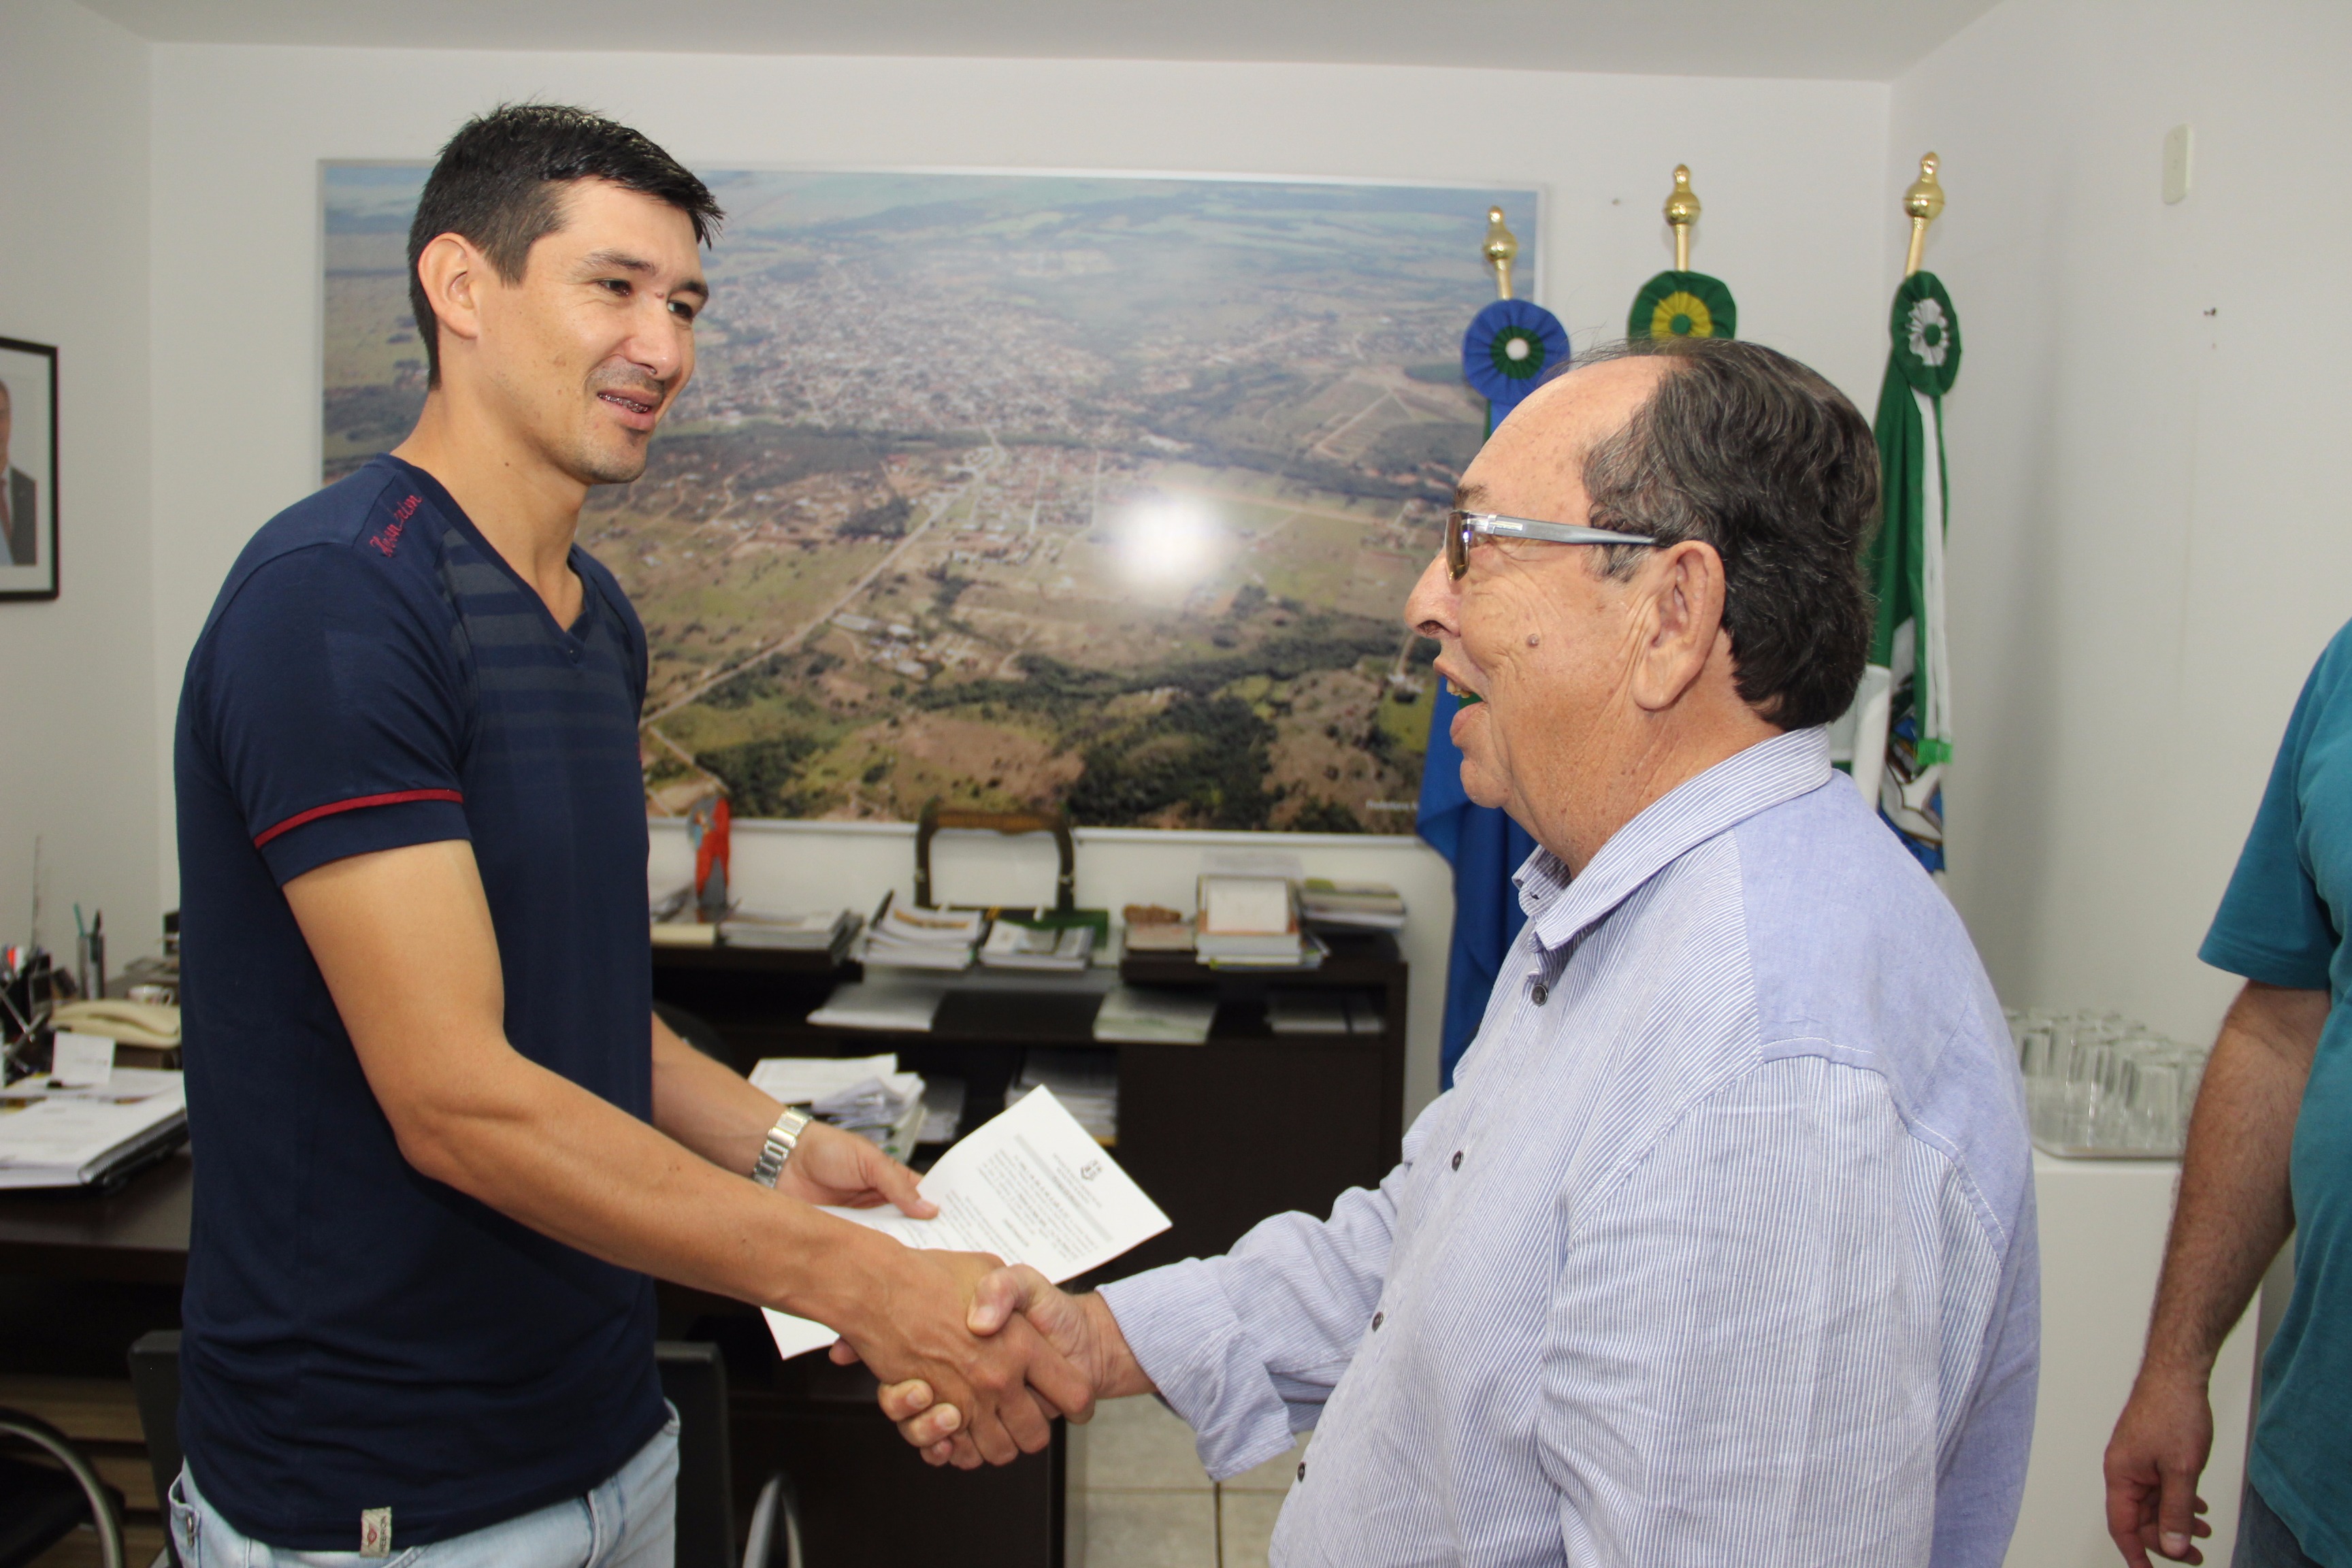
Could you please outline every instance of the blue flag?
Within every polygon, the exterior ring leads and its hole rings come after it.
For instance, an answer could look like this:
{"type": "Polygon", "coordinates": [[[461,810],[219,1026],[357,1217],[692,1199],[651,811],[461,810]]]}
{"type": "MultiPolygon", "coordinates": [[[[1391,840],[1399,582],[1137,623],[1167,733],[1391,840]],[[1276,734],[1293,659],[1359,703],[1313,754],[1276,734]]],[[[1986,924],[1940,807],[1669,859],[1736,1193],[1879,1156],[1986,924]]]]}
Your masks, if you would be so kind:
{"type": "Polygon", "coordinates": [[[1450,739],[1450,724],[1461,703],[1445,683],[1436,681],[1416,820],[1417,833],[1453,865],[1454,915],[1441,1041],[1441,1089],[1452,1088],[1455,1066],[1475,1035],[1502,961],[1526,921],[1511,877],[1537,847],[1531,837],[1501,810],[1471,803],[1460,781],[1461,752],[1450,739]]]}
{"type": "MultiPolygon", "coordinates": [[[[1448,860],[1454,870],[1454,914],[1441,1041],[1441,1089],[1451,1089],[1456,1065],[1475,1037],[1502,961],[1526,921],[1511,877],[1537,847],[1532,837],[1500,809],[1472,804],[1460,783],[1461,752],[1450,739],[1450,723],[1462,704],[1442,679],[1435,687],[1416,819],[1417,834],[1448,860]]],[[[1463,359],[1465,382],[1488,400],[1486,434],[1545,379],[1547,368],[1556,374],[1570,363],[1570,340],[1557,318],[1540,306],[1507,297],[1482,309],[1465,335],[1463,359]]]]}

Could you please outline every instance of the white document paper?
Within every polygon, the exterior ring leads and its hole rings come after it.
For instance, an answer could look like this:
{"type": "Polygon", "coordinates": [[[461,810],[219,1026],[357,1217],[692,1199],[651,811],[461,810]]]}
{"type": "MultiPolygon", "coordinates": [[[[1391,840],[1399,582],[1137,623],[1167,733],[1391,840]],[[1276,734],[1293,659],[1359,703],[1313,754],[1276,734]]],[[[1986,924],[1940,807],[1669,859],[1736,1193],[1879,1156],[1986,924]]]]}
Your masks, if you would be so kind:
{"type": "MultiPolygon", "coordinates": [[[[1098,1267],[1167,1229],[1171,1222],[1046,1089],[1040,1087],[951,1148],[922,1180],[919,1190],[941,1210],[936,1219],[916,1220],[887,1205],[870,1209],[827,1208],[826,1212],[883,1232],[913,1247],[992,1253],[1009,1264],[1028,1264],[1056,1284],[1098,1267]]],[[[787,1359],[832,1344],[837,1334],[821,1324],[770,1310],[764,1313],[782,1356],[787,1359]]]]}
{"type": "Polygon", "coordinates": [[[755,1064],[748,1081],[785,1104],[807,1104],[871,1079],[888,1079],[898,1073],[898,1059],[895,1052],[867,1057],[832,1058],[763,1058],[755,1064]]]}
{"type": "Polygon", "coordinates": [[[824,1005],[809,1015],[808,1022],[821,1026],[872,1029],[908,1033],[927,1033],[950,985],[948,982],[889,977],[838,984],[824,1005]]]}
{"type": "Polygon", "coordinates": [[[52,1067],[48,1076],[56,1087],[72,1089],[103,1088],[108,1084],[114,1070],[116,1043],[112,1038],[59,1030],[53,1035],[52,1067]]]}

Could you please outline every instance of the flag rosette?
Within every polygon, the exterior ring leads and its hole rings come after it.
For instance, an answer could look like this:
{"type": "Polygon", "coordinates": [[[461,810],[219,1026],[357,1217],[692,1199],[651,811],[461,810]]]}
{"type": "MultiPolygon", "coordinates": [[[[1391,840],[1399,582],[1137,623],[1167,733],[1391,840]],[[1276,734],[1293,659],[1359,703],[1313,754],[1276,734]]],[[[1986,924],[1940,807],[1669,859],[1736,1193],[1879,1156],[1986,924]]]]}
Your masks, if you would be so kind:
{"type": "Polygon", "coordinates": [[[1655,275],[1638,293],[1628,318],[1627,337],[1633,339],[1673,337],[1736,337],[1737,306],[1727,287],[1716,278],[1697,272],[1669,270],[1655,275]]]}
{"type": "Polygon", "coordinates": [[[1961,342],[1956,310],[1937,278],[1923,270],[1906,279],[1895,295],[1890,321],[1894,362],[1909,385],[1933,398],[1948,393],[1956,379],[1961,358],[1961,342]]]}
{"type": "Polygon", "coordinates": [[[1515,299],[1496,300],[1479,312],[1464,336],[1463,372],[1471,387],[1489,401],[1496,422],[1532,391],[1544,371],[1566,363],[1571,352],[1567,330],[1550,311],[1528,301],[1515,299]]]}

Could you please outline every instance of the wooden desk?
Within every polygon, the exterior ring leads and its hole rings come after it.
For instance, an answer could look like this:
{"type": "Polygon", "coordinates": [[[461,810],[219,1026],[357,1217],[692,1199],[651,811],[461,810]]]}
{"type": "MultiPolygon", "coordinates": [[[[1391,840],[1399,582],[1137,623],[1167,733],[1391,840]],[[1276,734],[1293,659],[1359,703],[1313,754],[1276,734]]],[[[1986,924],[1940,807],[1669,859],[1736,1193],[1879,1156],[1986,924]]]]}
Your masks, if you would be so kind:
{"type": "Polygon", "coordinates": [[[0,1273],[58,1279],[175,1285],[184,1279],[193,1194],[193,1164],[184,1149],[132,1179],[121,1192],[106,1197],[68,1191],[38,1189],[0,1192],[0,1273]]]}

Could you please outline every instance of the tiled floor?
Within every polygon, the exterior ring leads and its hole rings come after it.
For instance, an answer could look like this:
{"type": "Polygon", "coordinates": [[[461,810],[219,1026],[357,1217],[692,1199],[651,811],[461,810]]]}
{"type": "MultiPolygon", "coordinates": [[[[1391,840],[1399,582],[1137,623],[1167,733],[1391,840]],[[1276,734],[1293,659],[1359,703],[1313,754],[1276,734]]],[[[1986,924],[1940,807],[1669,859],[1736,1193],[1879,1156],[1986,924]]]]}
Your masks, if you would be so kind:
{"type": "Polygon", "coordinates": [[[1084,1544],[1083,1568],[1264,1568],[1274,1524],[1304,1447],[1218,1486],[1200,1466],[1190,1430],[1155,1399],[1139,1398],[1106,1403],[1087,1427],[1073,1429],[1084,1454],[1075,1455],[1073,1514],[1084,1544]]]}

